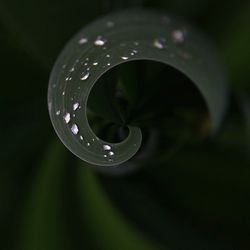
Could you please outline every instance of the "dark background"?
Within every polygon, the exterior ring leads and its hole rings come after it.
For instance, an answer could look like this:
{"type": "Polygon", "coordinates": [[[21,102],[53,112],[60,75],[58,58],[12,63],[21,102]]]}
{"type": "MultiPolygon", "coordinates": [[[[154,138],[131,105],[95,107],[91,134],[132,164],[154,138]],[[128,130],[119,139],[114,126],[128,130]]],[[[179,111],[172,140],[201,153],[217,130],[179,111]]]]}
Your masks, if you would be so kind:
{"type": "Polygon", "coordinates": [[[250,91],[249,71],[250,67],[250,1],[160,1],[147,0],[129,1],[102,1],[28,0],[18,1],[0,0],[0,37],[1,101],[0,206],[1,249],[33,250],[46,249],[217,249],[250,250],[250,172],[247,157],[247,123],[238,96],[245,97],[250,91]],[[130,176],[116,177],[98,175],[90,168],[85,167],[83,163],[66,150],[54,133],[47,111],[47,87],[50,72],[57,55],[71,36],[86,24],[104,14],[117,10],[122,10],[129,7],[139,7],[165,10],[185,18],[192,22],[207,34],[215,44],[228,70],[229,80],[232,95],[230,109],[215,143],[202,145],[197,148],[187,146],[177,155],[166,161],[153,161],[150,167],[130,176]]]}

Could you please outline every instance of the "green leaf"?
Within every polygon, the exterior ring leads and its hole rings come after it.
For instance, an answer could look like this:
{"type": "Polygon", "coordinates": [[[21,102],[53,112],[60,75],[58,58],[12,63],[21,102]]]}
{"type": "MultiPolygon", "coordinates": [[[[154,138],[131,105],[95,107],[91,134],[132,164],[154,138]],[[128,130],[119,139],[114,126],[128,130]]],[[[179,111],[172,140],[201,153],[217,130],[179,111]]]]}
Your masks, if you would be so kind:
{"type": "Polygon", "coordinates": [[[41,167],[37,173],[36,177],[34,179],[29,192],[27,196],[28,198],[21,211],[22,216],[19,227],[20,237],[17,243],[17,249],[29,250],[38,249],[36,250],[49,249],[61,249],[65,250],[70,249],[69,244],[68,237],[65,237],[67,232],[66,228],[65,217],[63,216],[62,205],[62,198],[63,198],[61,190],[64,170],[62,168],[65,158],[63,155],[63,149],[58,143],[54,143],[48,148],[48,152],[41,162],[41,167]]]}
{"type": "Polygon", "coordinates": [[[162,63],[176,69],[192,81],[201,93],[207,105],[212,123],[212,133],[217,131],[222,120],[227,106],[227,86],[224,71],[212,47],[200,33],[186,23],[172,16],[168,16],[162,13],[136,10],[117,13],[106,16],[94,22],[80,31],[67,45],[62,52],[54,66],[50,79],[48,94],[49,113],[54,127],[59,137],[68,149],[80,158],[92,164],[104,166],[114,166],[129,160],[140,148],[142,137],[140,128],[126,124],[129,129],[129,135],[125,140],[119,143],[110,143],[102,140],[95,135],[88,122],[87,112],[88,98],[95,83],[109,70],[121,64],[137,60],[149,60],[162,63]],[[79,105],[78,109],[74,110],[74,104],[79,105]]]}
{"type": "Polygon", "coordinates": [[[77,181],[76,181],[80,197],[80,202],[82,206],[83,215],[90,235],[90,240],[95,248],[93,249],[114,250],[118,249],[125,250],[130,249],[145,250],[162,249],[155,243],[151,242],[139,231],[134,228],[119,211],[111,201],[100,185],[97,177],[90,168],[78,168],[77,181]]]}

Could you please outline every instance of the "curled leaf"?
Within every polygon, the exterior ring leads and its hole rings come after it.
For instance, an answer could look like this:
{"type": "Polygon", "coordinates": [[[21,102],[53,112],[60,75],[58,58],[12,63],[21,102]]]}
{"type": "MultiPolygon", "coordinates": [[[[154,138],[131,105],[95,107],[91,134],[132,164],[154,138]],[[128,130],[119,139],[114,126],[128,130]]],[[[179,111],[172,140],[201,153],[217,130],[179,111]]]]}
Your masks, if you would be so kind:
{"type": "Polygon", "coordinates": [[[199,90],[207,104],[212,124],[212,132],[217,132],[227,105],[227,89],[225,75],[214,50],[202,35],[193,28],[176,18],[156,12],[142,11],[137,10],[118,13],[106,16],[94,22],[80,31],[65,47],[55,64],[49,81],[48,98],[49,111],[52,123],[59,137],[68,149],[83,160],[95,165],[106,166],[118,165],[128,160],[136,154],[141,144],[142,136],[140,128],[127,124],[129,131],[128,136],[120,143],[109,143],[97,137],[90,126],[87,115],[88,98],[96,82],[109,70],[121,64],[137,60],[149,60],[165,64],[174,68],[193,82],[199,90]]]}

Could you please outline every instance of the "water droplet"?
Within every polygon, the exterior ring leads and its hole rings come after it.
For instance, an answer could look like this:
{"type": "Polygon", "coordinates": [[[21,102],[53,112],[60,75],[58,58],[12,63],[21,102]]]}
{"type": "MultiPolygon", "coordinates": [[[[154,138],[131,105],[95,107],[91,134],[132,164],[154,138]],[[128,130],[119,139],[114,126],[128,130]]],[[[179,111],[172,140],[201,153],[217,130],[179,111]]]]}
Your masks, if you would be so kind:
{"type": "Polygon", "coordinates": [[[73,72],[75,69],[73,66],[70,70],[70,72],[73,72]]]}
{"type": "Polygon", "coordinates": [[[71,128],[72,133],[75,135],[77,135],[79,131],[78,126],[75,124],[73,124],[71,128]]]}
{"type": "Polygon", "coordinates": [[[88,148],[90,145],[90,143],[88,141],[87,144],[88,148]]]}
{"type": "Polygon", "coordinates": [[[94,66],[98,65],[98,62],[94,62],[93,64],[94,66]]]}
{"type": "Polygon", "coordinates": [[[134,49],[133,52],[135,54],[139,53],[137,52],[139,51],[134,49]]]}
{"type": "Polygon", "coordinates": [[[107,155],[106,154],[102,155],[105,157],[103,158],[107,158],[107,155]]]}
{"type": "Polygon", "coordinates": [[[95,140],[93,137],[92,139],[93,143],[95,140]]]}
{"type": "Polygon", "coordinates": [[[87,61],[85,64],[84,62],[84,66],[87,66],[88,65],[87,61]]]}
{"type": "Polygon", "coordinates": [[[110,58],[110,54],[107,54],[106,57],[109,58],[110,58]]]}
{"type": "Polygon", "coordinates": [[[63,117],[64,121],[68,124],[70,122],[71,118],[70,117],[70,113],[66,113],[63,117]]]}
{"type": "Polygon", "coordinates": [[[114,154],[113,150],[112,152],[111,150],[108,154],[109,156],[113,156],[114,154]]]}
{"type": "Polygon", "coordinates": [[[73,104],[73,108],[74,112],[79,106],[79,103],[78,102],[73,104]]]}
{"type": "Polygon", "coordinates": [[[102,37],[103,36],[98,36],[94,42],[95,45],[97,46],[101,46],[105,45],[106,41],[107,40],[102,37]]]}
{"type": "Polygon", "coordinates": [[[83,140],[83,136],[80,135],[80,140],[83,140]]]}
{"type": "Polygon", "coordinates": [[[58,110],[57,112],[56,110],[56,115],[60,115],[60,110],[58,110]]]}
{"type": "Polygon", "coordinates": [[[169,24],[171,20],[170,19],[169,17],[165,15],[166,16],[163,16],[161,20],[162,20],[163,23],[168,24],[169,24]]]}
{"type": "Polygon", "coordinates": [[[175,43],[183,43],[185,39],[185,35],[183,31],[181,30],[174,30],[172,33],[172,38],[175,43]]]}
{"type": "Polygon", "coordinates": [[[128,60],[128,57],[124,56],[122,56],[121,59],[126,60],[128,60]]]}
{"type": "Polygon", "coordinates": [[[65,91],[63,91],[62,93],[63,97],[65,95],[65,91]]]}
{"type": "Polygon", "coordinates": [[[84,72],[81,77],[80,79],[83,80],[87,80],[90,74],[89,72],[86,73],[84,72]]]}
{"type": "Polygon", "coordinates": [[[111,64],[112,63],[107,63],[107,66],[110,66],[111,64]]]}
{"type": "Polygon", "coordinates": [[[135,41],[134,44],[136,46],[140,45],[139,44],[139,42],[135,41]]]}
{"type": "Polygon", "coordinates": [[[103,149],[106,151],[111,150],[111,146],[109,145],[105,145],[107,144],[103,145],[103,149]]]}
{"type": "Polygon", "coordinates": [[[106,24],[108,28],[112,28],[114,25],[114,23],[112,21],[108,21],[106,24]]]}
{"type": "Polygon", "coordinates": [[[160,39],[155,39],[153,42],[153,46],[156,48],[160,49],[164,49],[164,45],[162,40],[160,39]]]}
{"type": "Polygon", "coordinates": [[[77,42],[81,45],[84,44],[86,44],[88,41],[88,39],[84,37],[82,38],[77,42]]]}

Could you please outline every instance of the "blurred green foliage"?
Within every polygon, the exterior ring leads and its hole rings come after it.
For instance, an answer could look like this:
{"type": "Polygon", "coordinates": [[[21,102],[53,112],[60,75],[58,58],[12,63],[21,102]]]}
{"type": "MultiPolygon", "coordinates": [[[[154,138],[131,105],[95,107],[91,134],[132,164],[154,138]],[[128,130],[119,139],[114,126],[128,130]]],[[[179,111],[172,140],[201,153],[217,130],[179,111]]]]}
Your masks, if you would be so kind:
{"type": "Polygon", "coordinates": [[[250,65],[250,5],[248,1],[203,1],[193,0],[185,1],[121,0],[63,1],[0,0],[1,102],[0,205],[1,249],[35,250],[44,249],[184,249],[227,249],[248,250],[250,246],[250,171],[247,159],[247,128],[242,109],[239,103],[238,94],[247,95],[250,91],[249,69],[250,65]],[[52,128],[47,111],[47,85],[51,68],[59,52],[71,36],[80,28],[101,15],[130,7],[141,7],[159,9],[182,16],[190,20],[213,40],[228,70],[229,80],[232,90],[231,104],[221,131],[214,140],[188,144],[173,150],[173,154],[162,153],[137,172],[127,176],[110,176],[99,174],[77,159],[61,145],[52,128]]]}

